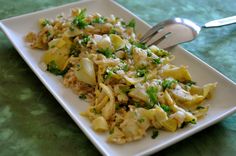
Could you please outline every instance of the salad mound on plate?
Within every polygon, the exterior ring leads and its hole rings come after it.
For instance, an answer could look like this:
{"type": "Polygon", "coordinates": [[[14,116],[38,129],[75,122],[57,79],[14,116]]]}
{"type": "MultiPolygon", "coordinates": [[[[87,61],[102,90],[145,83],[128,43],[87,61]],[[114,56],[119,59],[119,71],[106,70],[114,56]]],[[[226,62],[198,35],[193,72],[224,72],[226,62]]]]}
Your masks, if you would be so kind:
{"type": "Polygon", "coordinates": [[[109,132],[108,141],[113,143],[122,144],[143,138],[149,129],[154,129],[153,139],[158,135],[157,130],[161,129],[173,132],[189,124],[196,124],[198,119],[204,116],[208,110],[208,106],[204,106],[203,102],[211,96],[212,92],[216,86],[216,83],[210,83],[203,86],[198,86],[192,79],[187,67],[183,65],[177,66],[171,63],[175,57],[170,53],[153,45],[149,47],[139,41],[138,37],[135,32],[135,20],[125,21],[121,18],[112,15],[108,17],[103,16],[98,13],[87,15],[85,9],[73,9],[69,17],[62,15],[57,16],[54,20],[43,18],[39,20],[40,31],[36,33],[32,32],[28,33],[25,38],[32,48],[43,49],[43,55],[41,65],[44,70],[56,75],[62,76],[64,85],[72,89],[78,95],[80,99],[85,100],[90,104],[86,112],[80,113],[91,121],[92,127],[96,132],[109,132]]]}

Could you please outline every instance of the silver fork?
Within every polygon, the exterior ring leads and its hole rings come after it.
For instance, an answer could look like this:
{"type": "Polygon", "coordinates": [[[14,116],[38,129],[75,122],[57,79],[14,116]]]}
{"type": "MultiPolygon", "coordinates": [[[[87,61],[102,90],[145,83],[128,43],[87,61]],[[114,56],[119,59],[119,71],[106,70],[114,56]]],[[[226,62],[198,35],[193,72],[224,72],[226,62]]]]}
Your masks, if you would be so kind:
{"type": "Polygon", "coordinates": [[[176,18],[163,21],[158,24],[154,26],[144,34],[140,40],[140,42],[147,44],[148,46],[153,45],[153,44],[158,46],[159,48],[166,49],[168,48],[184,42],[188,42],[191,41],[196,38],[199,34],[201,29],[204,28],[210,28],[223,26],[232,24],[236,23],[236,16],[231,16],[233,17],[229,17],[217,20],[211,21],[202,26],[200,26],[191,21],[187,19],[181,18],[176,18]]]}

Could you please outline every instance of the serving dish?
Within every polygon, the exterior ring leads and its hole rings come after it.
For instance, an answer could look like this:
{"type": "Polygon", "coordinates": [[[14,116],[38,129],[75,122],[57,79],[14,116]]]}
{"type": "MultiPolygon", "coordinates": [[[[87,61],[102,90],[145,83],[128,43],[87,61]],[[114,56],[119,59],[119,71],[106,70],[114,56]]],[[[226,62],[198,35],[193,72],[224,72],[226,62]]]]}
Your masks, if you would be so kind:
{"type": "Polygon", "coordinates": [[[219,82],[214,97],[210,100],[206,102],[211,104],[207,117],[199,121],[197,125],[188,127],[181,129],[174,133],[161,131],[159,135],[156,139],[152,139],[150,134],[141,140],[123,145],[118,145],[107,143],[106,138],[106,134],[98,134],[92,130],[90,124],[86,118],[82,117],[79,113],[85,111],[89,104],[79,99],[70,89],[64,87],[61,82],[61,78],[44,71],[38,66],[43,53],[38,50],[34,50],[27,46],[23,39],[27,32],[38,30],[37,23],[38,19],[43,17],[48,18],[53,18],[62,13],[69,14],[71,8],[87,8],[88,14],[95,12],[98,12],[105,16],[112,14],[123,18],[127,21],[133,18],[135,18],[137,25],[137,33],[143,33],[151,27],[139,18],[115,2],[108,0],[87,0],[73,3],[47,10],[2,20],[0,26],[24,60],[48,89],[66,111],[102,154],[107,155],[144,155],[154,153],[183,139],[217,122],[236,111],[236,99],[234,95],[236,90],[236,86],[233,82],[211,67],[182,48],[178,46],[169,50],[176,56],[175,64],[179,64],[188,65],[191,74],[195,81],[197,81],[199,85],[211,82],[219,82]]]}

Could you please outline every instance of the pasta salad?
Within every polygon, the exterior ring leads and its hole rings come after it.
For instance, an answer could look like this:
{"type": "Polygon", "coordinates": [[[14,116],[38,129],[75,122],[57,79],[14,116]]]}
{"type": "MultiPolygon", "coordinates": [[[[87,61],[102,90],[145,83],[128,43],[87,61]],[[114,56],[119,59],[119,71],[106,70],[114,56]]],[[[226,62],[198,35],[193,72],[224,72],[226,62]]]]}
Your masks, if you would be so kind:
{"type": "Polygon", "coordinates": [[[212,92],[216,86],[216,83],[210,83],[203,86],[199,86],[193,81],[187,67],[183,65],[178,66],[171,63],[175,58],[172,54],[165,50],[161,49],[154,45],[148,47],[144,44],[139,42],[139,36],[135,32],[135,19],[127,22],[122,19],[113,15],[105,17],[97,13],[89,15],[86,14],[86,9],[72,9],[70,16],[60,15],[53,20],[43,18],[39,20],[40,31],[36,33],[30,32],[26,35],[25,40],[29,43],[32,48],[42,49],[44,53],[42,59],[41,66],[44,70],[56,75],[62,76],[64,85],[72,89],[78,95],[80,99],[87,101],[90,105],[86,112],[80,113],[89,119],[94,130],[98,132],[109,132],[108,139],[110,143],[122,144],[143,138],[149,129],[155,129],[152,138],[154,138],[158,135],[157,130],[161,129],[173,132],[189,124],[196,124],[199,118],[203,117],[208,112],[208,106],[203,105],[204,101],[211,97],[212,92]]]}

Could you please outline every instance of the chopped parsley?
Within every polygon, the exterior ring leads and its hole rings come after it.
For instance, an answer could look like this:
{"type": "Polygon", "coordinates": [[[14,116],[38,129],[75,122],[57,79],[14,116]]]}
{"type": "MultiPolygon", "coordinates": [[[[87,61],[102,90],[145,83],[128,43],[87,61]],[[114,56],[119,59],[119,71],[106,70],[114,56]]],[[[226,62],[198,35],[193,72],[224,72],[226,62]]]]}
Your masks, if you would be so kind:
{"type": "Polygon", "coordinates": [[[164,104],[161,104],[160,106],[166,113],[170,113],[171,110],[169,106],[164,104]]]}
{"type": "Polygon", "coordinates": [[[136,74],[137,77],[142,77],[146,76],[147,72],[147,70],[145,69],[137,69],[136,74]]]}
{"type": "Polygon", "coordinates": [[[157,96],[158,88],[153,86],[149,86],[151,87],[147,88],[146,92],[148,95],[150,99],[150,105],[151,103],[154,107],[154,104],[157,104],[158,102],[157,96]]]}
{"type": "Polygon", "coordinates": [[[153,61],[153,63],[157,64],[161,64],[161,62],[160,58],[154,58],[153,61]]]}
{"type": "Polygon", "coordinates": [[[113,71],[109,69],[108,68],[105,72],[104,76],[103,76],[105,80],[110,79],[112,77],[113,73],[113,71]]]}
{"type": "Polygon", "coordinates": [[[180,127],[181,128],[183,128],[187,126],[188,124],[188,122],[183,122],[180,127]]]}
{"type": "Polygon", "coordinates": [[[120,90],[124,93],[127,94],[130,90],[131,89],[127,86],[120,86],[120,90]]]}
{"type": "Polygon", "coordinates": [[[171,88],[172,84],[178,83],[176,82],[178,81],[174,80],[165,79],[162,83],[163,90],[168,89],[166,88],[171,88]]]}
{"type": "Polygon", "coordinates": [[[98,53],[102,53],[105,57],[106,55],[106,58],[111,58],[113,54],[113,51],[111,49],[107,48],[105,49],[101,49],[97,50],[98,53]]]}
{"type": "Polygon", "coordinates": [[[70,48],[69,56],[71,56],[78,57],[80,53],[80,49],[79,51],[76,47],[77,46],[72,44],[72,46],[70,48]]]}
{"type": "Polygon", "coordinates": [[[47,37],[50,37],[51,35],[52,34],[48,31],[46,34],[47,37]]]}
{"type": "Polygon", "coordinates": [[[44,28],[46,25],[50,25],[51,23],[49,20],[45,19],[44,20],[41,24],[44,28]]]}
{"type": "Polygon", "coordinates": [[[70,25],[69,30],[73,32],[75,29],[71,26],[70,25]]]}
{"type": "Polygon", "coordinates": [[[79,97],[80,99],[85,100],[87,98],[85,94],[80,94],[79,97]]]}
{"type": "Polygon", "coordinates": [[[197,106],[196,110],[197,108],[197,110],[201,109],[205,109],[205,107],[201,106],[197,106]]]}
{"type": "Polygon", "coordinates": [[[48,71],[56,75],[64,75],[69,69],[69,67],[67,67],[63,70],[60,70],[57,65],[55,61],[54,60],[50,62],[47,64],[47,71],[48,71]]]}
{"type": "Polygon", "coordinates": [[[108,20],[104,17],[95,17],[97,18],[93,19],[91,23],[94,23],[103,24],[108,20]]]}
{"type": "Polygon", "coordinates": [[[196,85],[196,82],[189,80],[182,82],[186,85],[191,87],[192,85],[196,85]]]}
{"type": "Polygon", "coordinates": [[[120,106],[117,102],[115,105],[115,110],[119,110],[120,108],[120,106]]]}
{"type": "Polygon", "coordinates": [[[64,16],[62,15],[58,15],[57,18],[62,18],[64,16]]]}
{"type": "Polygon", "coordinates": [[[73,25],[75,25],[81,29],[83,29],[89,24],[85,21],[86,13],[86,9],[82,9],[80,13],[78,13],[80,14],[76,16],[72,22],[73,25]]]}
{"type": "Polygon", "coordinates": [[[113,134],[114,132],[114,128],[112,128],[109,132],[109,134],[113,134]]]}
{"type": "Polygon", "coordinates": [[[136,24],[134,19],[130,20],[128,24],[127,23],[126,27],[133,27],[131,28],[135,29],[136,24]]]}
{"type": "Polygon", "coordinates": [[[121,21],[121,25],[125,27],[126,27],[126,22],[125,21],[121,21]]]}
{"type": "Polygon", "coordinates": [[[89,35],[83,35],[80,43],[84,46],[88,45],[87,44],[91,39],[89,35]]]}
{"type": "Polygon", "coordinates": [[[133,45],[139,48],[143,49],[147,49],[148,47],[144,44],[146,43],[136,42],[138,43],[133,43],[133,45]]]}
{"type": "Polygon", "coordinates": [[[151,103],[146,103],[145,106],[146,109],[152,109],[155,105],[155,103],[149,102],[151,103]]]}
{"type": "Polygon", "coordinates": [[[143,118],[142,118],[138,119],[139,124],[140,123],[142,123],[146,120],[143,118]]]}
{"type": "Polygon", "coordinates": [[[48,48],[55,48],[57,46],[53,45],[48,48]]]}
{"type": "Polygon", "coordinates": [[[149,50],[147,50],[147,56],[150,57],[152,56],[152,52],[149,50]]]}
{"type": "Polygon", "coordinates": [[[196,120],[195,119],[191,119],[193,120],[189,121],[189,123],[194,124],[196,124],[196,120]]]}
{"type": "Polygon", "coordinates": [[[127,72],[129,68],[127,64],[125,64],[121,69],[126,72],[127,72]]]}
{"type": "Polygon", "coordinates": [[[161,49],[160,49],[156,51],[155,50],[155,54],[160,57],[164,57],[169,55],[169,52],[165,50],[161,49]]]}
{"type": "Polygon", "coordinates": [[[154,139],[159,135],[159,132],[156,130],[154,130],[152,134],[151,138],[154,139]]]}
{"type": "Polygon", "coordinates": [[[92,112],[95,114],[99,114],[101,113],[97,111],[96,108],[92,108],[94,109],[91,109],[91,113],[92,112]]]}
{"type": "Polygon", "coordinates": [[[126,52],[126,53],[129,57],[131,54],[131,49],[133,48],[129,48],[126,46],[123,48],[119,50],[124,50],[122,51],[126,52]]]}
{"type": "Polygon", "coordinates": [[[134,102],[134,106],[137,108],[141,107],[141,104],[138,102],[134,102]]]}
{"type": "Polygon", "coordinates": [[[180,128],[184,128],[185,127],[190,123],[192,124],[196,124],[196,120],[195,119],[191,119],[193,120],[187,122],[183,122],[180,128]]]}
{"type": "Polygon", "coordinates": [[[109,34],[119,34],[116,29],[112,28],[109,32],[109,34]]]}

